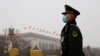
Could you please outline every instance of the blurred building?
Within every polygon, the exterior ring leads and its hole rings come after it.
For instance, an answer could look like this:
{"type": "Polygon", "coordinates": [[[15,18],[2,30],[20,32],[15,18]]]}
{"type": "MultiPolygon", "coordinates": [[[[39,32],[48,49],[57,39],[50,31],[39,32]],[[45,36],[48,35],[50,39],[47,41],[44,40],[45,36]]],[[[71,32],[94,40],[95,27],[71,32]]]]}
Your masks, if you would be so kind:
{"type": "Polygon", "coordinates": [[[31,49],[37,48],[41,50],[55,50],[60,49],[60,40],[54,37],[42,35],[40,34],[30,32],[28,33],[20,34],[19,36],[23,39],[29,42],[29,43],[31,47],[31,49]]]}

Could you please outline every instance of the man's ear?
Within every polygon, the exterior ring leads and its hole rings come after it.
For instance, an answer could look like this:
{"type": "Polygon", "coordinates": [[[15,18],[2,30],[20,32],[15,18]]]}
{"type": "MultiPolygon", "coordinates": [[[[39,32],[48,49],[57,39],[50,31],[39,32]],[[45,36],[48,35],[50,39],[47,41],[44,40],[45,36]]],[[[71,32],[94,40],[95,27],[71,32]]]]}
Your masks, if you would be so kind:
{"type": "Polygon", "coordinates": [[[72,20],[76,18],[76,15],[72,14],[71,15],[72,20]]]}

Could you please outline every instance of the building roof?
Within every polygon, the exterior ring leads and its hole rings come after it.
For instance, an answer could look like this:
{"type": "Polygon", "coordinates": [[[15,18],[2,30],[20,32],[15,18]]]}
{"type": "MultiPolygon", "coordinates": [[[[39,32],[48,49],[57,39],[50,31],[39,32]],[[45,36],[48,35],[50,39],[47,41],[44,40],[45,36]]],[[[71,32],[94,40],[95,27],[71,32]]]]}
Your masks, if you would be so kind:
{"type": "Polygon", "coordinates": [[[19,34],[20,37],[31,37],[44,39],[48,40],[59,41],[59,39],[51,36],[48,36],[36,33],[30,32],[27,33],[19,34]]]}

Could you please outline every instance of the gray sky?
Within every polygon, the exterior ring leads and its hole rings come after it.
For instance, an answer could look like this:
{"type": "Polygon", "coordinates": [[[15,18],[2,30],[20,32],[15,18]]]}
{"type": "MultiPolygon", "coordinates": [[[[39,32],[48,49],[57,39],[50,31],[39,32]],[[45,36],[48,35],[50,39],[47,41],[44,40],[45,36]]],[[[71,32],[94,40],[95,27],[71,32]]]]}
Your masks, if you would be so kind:
{"type": "MultiPolygon", "coordinates": [[[[26,26],[30,26],[35,27],[46,29],[52,31],[57,31],[59,34],[61,31],[61,30],[65,24],[62,21],[62,15],[61,13],[65,11],[64,9],[64,5],[67,4],[68,4],[81,12],[81,15],[77,17],[77,23],[81,30],[83,37],[83,45],[85,46],[89,45],[95,47],[100,47],[99,39],[100,35],[100,27],[99,23],[100,24],[99,20],[100,16],[100,9],[99,4],[100,6],[100,0],[0,0],[0,33],[3,33],[2,30],[11,26],[12,24],[14,28],[20,29],[21,32],[24,32],[23,28],[26,26]]],[[[28,31],[30,30],[25,30],[28,31]]]]}

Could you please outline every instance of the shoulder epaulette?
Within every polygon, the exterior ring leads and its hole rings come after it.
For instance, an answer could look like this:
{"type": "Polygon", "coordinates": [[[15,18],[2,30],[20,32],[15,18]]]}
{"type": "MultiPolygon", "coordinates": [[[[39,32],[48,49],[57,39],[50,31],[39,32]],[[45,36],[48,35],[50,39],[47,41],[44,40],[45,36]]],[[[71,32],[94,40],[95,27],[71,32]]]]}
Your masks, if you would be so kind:
{"type": "Polygon", "coordinates": [[[69,25],[73,27],[79,28],[77,25],[73,24],[69,25]]]}

